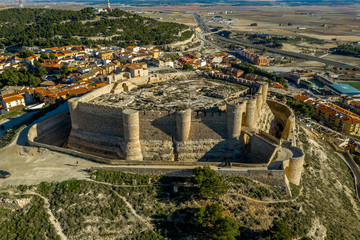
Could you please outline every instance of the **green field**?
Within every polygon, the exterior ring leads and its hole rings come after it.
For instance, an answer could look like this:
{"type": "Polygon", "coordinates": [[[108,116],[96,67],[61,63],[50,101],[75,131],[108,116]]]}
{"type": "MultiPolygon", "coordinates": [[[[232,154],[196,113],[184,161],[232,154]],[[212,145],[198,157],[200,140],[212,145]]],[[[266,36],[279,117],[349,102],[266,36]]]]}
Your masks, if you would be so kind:
{"type": "Polygon", "coordinates": [[[360,90],[360,81],[346,81],[344,82],[339,82],[342,84],[347,84],[359,90],[360,90]]]}

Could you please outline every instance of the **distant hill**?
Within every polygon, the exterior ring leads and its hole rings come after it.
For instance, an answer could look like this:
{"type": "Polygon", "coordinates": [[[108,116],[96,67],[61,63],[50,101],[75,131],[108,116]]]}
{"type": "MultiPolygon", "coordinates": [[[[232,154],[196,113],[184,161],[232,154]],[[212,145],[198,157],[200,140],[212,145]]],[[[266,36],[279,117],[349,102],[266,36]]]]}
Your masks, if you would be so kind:
{"type": "MultiPolygon", "coordinates": [[[[360,0],[349,1],[347,0],[284,0],[227,0],[223,1],[211,0],[181,0],[183,1],[175,0],[150,0],[146,1],[140,0],[111,0],[111,3],[117,4],[118,3],[134,6],[159,6],[161,5],[166,6],[191,5],[198,4],[202,4],[205,6],[216,5],[229,4],[240,6],[261,6],[276,5],[280,4],[297,5],[349,5],[353,4],[360,3],[360,0]]],[[[75,0],[71,2],[79,2],[92,5],[99,4],[105,5],[107,1],[101,0],[94,0],[90,1],[84,0],[75,0]]],[[[41,2],[47,3],[51,2],[48,0],[36,0],[32,2],[42,3],[41,2]]],[[[54,2],[64,3],[59,0],[54,2]]]]}
{"type": "Polygon", "coordinates": [[[47,46],[45,47],[64,45],[83,44],[87,45],[98,44],[127,46],[130,45],[159,45],[187,39],[192,36],[193,32],[185,25],[181,24],[162,22],[132,14],[116,9],[109,13],[103,12],[97,15],[94,13],[92,8],[85,8],[79,11],[23,8],[25,9],[13,8],[0,11],[0,47],[17,45],[26,46],[47,46]]]}

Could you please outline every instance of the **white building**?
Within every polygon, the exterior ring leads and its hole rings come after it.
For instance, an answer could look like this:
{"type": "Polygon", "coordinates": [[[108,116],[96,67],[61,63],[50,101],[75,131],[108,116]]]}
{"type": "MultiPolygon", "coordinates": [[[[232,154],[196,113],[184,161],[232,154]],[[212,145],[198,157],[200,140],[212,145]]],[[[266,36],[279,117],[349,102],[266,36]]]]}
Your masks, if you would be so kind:
{"type": "Polygon", "coordinates": [[[19,94],[8,94],[1,96],[1,104],[2,106],[1,113],[5,113],[10,112],[16,110],[25,108],[25,100],[23,96],[19,94]]]}

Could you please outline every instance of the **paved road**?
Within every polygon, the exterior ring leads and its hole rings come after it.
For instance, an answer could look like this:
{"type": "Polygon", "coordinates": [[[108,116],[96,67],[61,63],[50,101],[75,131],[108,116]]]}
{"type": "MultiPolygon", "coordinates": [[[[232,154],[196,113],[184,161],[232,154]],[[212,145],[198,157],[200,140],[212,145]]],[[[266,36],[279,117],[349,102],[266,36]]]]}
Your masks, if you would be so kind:
{"type": "MultiPolygon", "coordinates": [[[[348,65],[348,64],[340,62],[330,60],[317,57],[304,54],[287,51],[273,48],[271,48],[261,45],[257,45],[251,44],[244,42],[227,38],[221,36],[217,34],[210,35],[215,38],[219,41],[230,43],[247,47],[249,47],[261,50],[265,49],[269,52],[271,52],[279,54],[293,57],[302,58],[307,60],[320,62],[337,67],[342,68],[356,68],[360,70],[359,66],[348,65]]],[[[202,30],[202,31],[206,33],[210,33],[211,31],[209,27],[207,25],[203,20],[200,15],[195,13],[195,18],[199,26],[202,30]]]]}
{"type": "Polygon", "coordinates": [[[357,165],[356,167],[348,157],[346,154],[337,153],[341,159],[343,159],[346,164],[347,164],[351,171],[354,177],[356,192],[358,200],[359,202],[360,200],[360,172],[358,170],[357,165]]]}

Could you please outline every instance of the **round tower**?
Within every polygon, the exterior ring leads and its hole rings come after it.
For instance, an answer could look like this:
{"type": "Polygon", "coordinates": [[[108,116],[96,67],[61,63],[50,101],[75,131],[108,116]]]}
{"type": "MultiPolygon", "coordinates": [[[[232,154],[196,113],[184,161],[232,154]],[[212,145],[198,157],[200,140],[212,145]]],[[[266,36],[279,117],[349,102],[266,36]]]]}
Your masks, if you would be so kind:
{"type": "Polygon", "coordinates": [[[260,116],[261,110],[263,103],[263,98],[261,93],[257,93],[256,96],[257,113],[257,116],[260,116]]]}
{"type": "Polygon", "coordinates": [[[228,138],[239,138],[241,133],[242,117],[244,103],[240,103],[242,104],[227,104],[226,107],[226,114],[227,124],[228,138]]]}
{"type": "Polygon", "coordinates": [[[176,120],[177,138],[178,141],[187,141],[189,137],[191,125],[191,109],[186,109],[188,110],[185,110],[177,112],[176,120]]]}
{"type": "Polygon", "coordinates": [[[126,109],[124,110],[123,111],[123,127],[124,131],[125,151],[125,159],[128,160],[143,160],[143,159],[139,137],[140,128],[139,125],[139,116],[138,111],[130,109],[126,109]]]}
{"type": "Polygon", "coordinates": [[[262,99],[263,97],[262,102],[265,103],[266,103],[267,98],[268,86],[270,84],[266,83],[263,83],[262,88],[261,87],[262,93],[261,91],[262,95],[262,99]]]}
{"type": "Polygon", "coordinates": [[[304,155],[303,151],[300,148],[296,147],[291,147],[290,149],[293,153],[295,155],[286,162],[284,162],[284,167],[286,176],[290,182],[296,185],[299,185],[300,183],[302,171],[303,171],[304,155]]]}
{"type": "Polygon", "coordinates": [[[252,98],[248,100],[247,99],[246,112],[246,120],[245,125],[249,127],[252,127],[256,120],[257,116],[257,102],[256,98],[252,98]]]}

